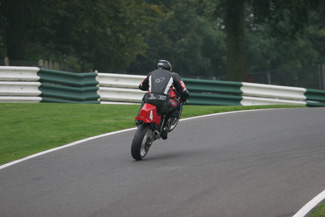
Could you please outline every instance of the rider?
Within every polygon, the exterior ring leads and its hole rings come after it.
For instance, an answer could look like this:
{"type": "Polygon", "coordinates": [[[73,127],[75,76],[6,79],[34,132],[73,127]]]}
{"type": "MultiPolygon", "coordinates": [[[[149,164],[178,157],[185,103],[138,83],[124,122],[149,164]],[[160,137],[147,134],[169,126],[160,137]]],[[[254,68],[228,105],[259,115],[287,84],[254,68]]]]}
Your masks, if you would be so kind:
{"type": "MultiPolygon", "coordinates": [[[[148,90],[148,92],[143,99],[144,103],[149,103],[155,105],[157,108],[158,113],[163,113],[168,114],[166,118],[170,119],[174,117],[179,117],[180,101],[176,98],[170,98],[175,94],[174,89],[179,94],[181,101],[185,102],[189,96],[189,92],[186,87],[180,76],[176,73],[172,72],[172,67],[169,61],[165,60],[159,60],[156,65],[156,70],[150,72],[147,76],[139,86],[139,89],[144,90],[148,90]]],[[[165,125],[161,134],[162,139],[166,140],[170,121],[165,121],[166,125],[165,125]]]]}

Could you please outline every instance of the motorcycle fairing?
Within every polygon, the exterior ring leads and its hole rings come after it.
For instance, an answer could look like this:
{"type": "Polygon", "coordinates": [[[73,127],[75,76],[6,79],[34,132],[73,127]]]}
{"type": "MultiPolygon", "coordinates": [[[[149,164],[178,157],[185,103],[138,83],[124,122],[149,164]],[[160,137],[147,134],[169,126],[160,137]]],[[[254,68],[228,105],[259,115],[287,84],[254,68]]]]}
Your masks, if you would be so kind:
{"type": "Polygon", "coordinates": [[[141,110],[139,114],[135,119],[138,120],[140,120],[146,123],[157,123],[155,124],[159,125],[161,120],[161,116],[158,116],[157,111],[157,110],[156,106],[152,105],[148,103],[145,103],[141,110]]]}

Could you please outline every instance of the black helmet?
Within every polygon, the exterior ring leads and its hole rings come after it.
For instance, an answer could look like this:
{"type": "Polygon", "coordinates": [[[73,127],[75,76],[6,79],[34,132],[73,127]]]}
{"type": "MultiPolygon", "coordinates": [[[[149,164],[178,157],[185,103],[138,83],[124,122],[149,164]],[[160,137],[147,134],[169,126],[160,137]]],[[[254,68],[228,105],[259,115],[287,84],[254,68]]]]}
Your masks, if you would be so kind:
{"type": "Polygon", "coordinates": [[[170,62],[166,60],[159,60],[157,63],[156,67],[157,69],[162,68],[169,71],[172,71],[172,66],[170,62]]]}

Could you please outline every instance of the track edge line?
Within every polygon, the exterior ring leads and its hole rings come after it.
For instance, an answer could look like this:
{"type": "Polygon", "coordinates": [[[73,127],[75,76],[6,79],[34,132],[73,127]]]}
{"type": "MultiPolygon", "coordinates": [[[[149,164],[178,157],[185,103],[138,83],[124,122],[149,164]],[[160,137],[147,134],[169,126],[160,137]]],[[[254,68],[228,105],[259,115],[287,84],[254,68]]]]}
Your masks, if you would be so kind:
{"type": "Polygon", "coordinates": [[[310,201],[301,208],[293,217],[304,217],[313,209],[325,199],[325,190],[324,190],[316,196],[310,201]]]}

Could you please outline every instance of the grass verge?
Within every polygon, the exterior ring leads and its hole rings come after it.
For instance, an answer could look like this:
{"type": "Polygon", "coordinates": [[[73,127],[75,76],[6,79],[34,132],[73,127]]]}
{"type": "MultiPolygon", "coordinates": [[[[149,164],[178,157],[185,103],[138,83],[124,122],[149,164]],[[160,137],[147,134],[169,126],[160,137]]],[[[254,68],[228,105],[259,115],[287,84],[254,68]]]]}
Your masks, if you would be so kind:
{"type": "Polygon", "coordinates": [[[325,217],[325,203],[320,204],[310,215],[307,216],[310,217],[325,217]]]}
{"type": "MultiPolygon", "coordinates": [[[[135,127],[134,117],[138,114],[139,105],[110,105],[88,104],[53,104],[43,103],[31,104],[9,103],[0,103],[0,165],[32,154],[85,138],[110,132],[128,128],[135,127]]],[[[204,106],[192,106],[186,105],[183,110],[182,118],[214,113],[243,110],[255,109],[278,108],[300,107],[302,106],[204,106]]]]}

